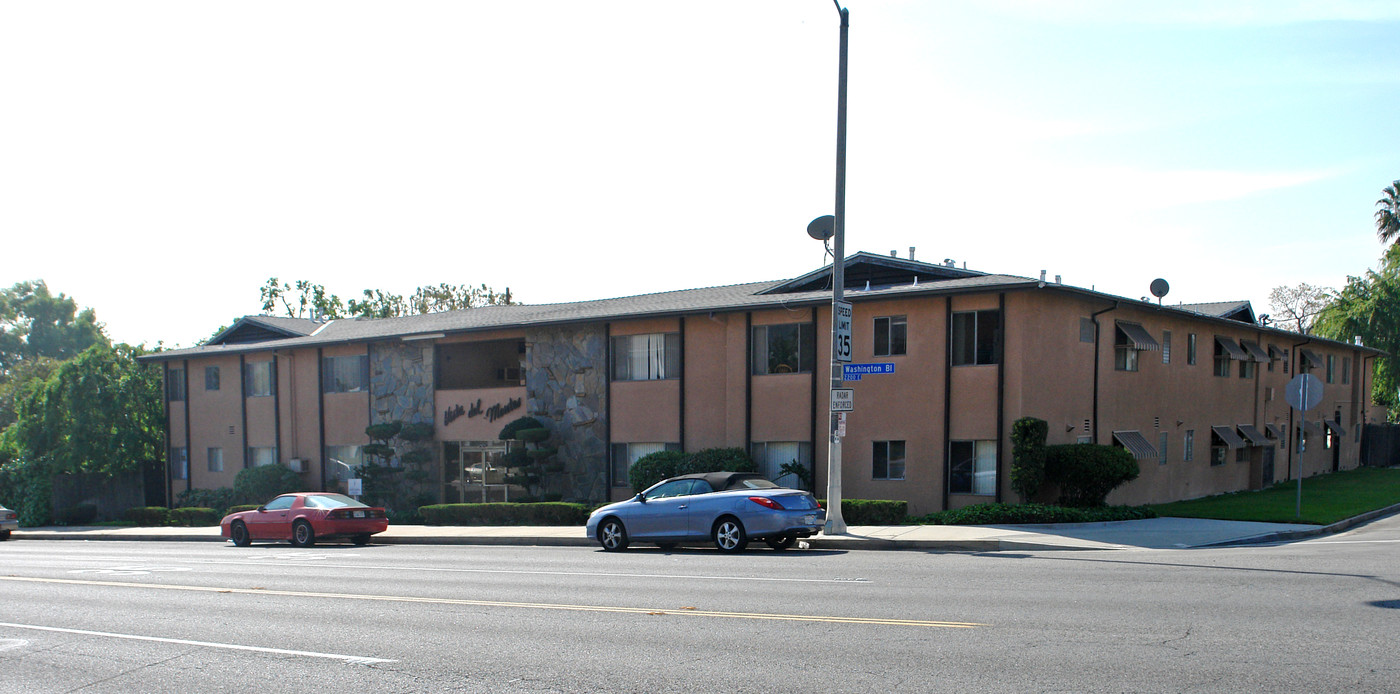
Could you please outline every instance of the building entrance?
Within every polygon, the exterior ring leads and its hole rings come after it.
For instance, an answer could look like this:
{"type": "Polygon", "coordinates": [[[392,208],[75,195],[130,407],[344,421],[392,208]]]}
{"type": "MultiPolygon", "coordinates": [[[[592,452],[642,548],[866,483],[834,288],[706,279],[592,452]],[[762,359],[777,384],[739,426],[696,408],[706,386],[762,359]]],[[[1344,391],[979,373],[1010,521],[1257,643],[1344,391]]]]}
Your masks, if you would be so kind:
{"type": "Polygon", "coordinates": [[[509,487],[506,483],[502,459],[506,451],[506,443],[498,441],[444,441],[444,461],[441,478],[443,503],[486,503],[492,501],[508,501],[509,487]]]}

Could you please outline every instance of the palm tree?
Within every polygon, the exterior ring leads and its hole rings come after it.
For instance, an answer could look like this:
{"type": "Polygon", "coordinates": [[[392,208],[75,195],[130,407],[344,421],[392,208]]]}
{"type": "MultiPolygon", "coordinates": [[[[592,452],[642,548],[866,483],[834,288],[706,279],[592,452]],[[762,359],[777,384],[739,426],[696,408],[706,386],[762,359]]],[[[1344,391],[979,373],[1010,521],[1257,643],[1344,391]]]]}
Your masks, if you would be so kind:
{"type": "Polygon", "coordinates": [[[1400,180],[1396,180],[1389,186],[1383,189],[1384,196],[1375,204],[1381,208],[1375,212],[1376,224],[1380,240],[1384,243],[1389,243],[1400,237],[1400,180]]]}

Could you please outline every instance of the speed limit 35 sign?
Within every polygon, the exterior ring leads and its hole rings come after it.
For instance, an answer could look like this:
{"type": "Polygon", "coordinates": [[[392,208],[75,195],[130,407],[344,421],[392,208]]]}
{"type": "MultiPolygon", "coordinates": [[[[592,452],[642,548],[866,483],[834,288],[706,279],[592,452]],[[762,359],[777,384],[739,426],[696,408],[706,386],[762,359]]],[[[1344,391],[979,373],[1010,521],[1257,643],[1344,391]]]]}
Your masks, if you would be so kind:
{"type": "Polygon", "coordinates": [[[852,362],[852,303],[841,301],[843,302],[834,302],[834,332],[833,357],[836,362],[852,362]]]}

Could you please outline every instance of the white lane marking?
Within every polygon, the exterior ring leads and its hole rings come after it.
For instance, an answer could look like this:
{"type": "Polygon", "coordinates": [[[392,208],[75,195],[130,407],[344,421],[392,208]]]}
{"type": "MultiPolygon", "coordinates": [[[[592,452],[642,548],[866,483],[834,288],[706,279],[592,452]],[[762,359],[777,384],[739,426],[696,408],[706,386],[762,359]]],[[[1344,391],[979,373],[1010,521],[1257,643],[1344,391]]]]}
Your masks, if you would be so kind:
{"type": "MultiPolygon", "coordinates": [[[[406,572],[410,571],[489,574],[565,576],[677,579],[694,580],[698,579],[740,581],[818,583],[867,583],[870,579],[862,578],[798,578],[692,575],[589,572],[543,571],[473,569],[401,566],[355,565],[315,564],[315,568],[325,568],[379,570],[406,572]]],[[[221,565],[267,566],[266,562],[214,560],[196,560],[191,561],[198,563],[221,565]]]]}
{"type": "Polygon", "coordinates": [[[394,660],[350,655],[291,650],[210,642],[166,638],[62,628],[0,622],[1,627],[114,638],[232,650],[246,651],[284,655],[342,660],[348,664],[373,664],[398,662],[394,660]]]}
{"type": "MultiPolygon", "coordinates": [[[[331,555],[325,554],[303,554],[295,552],[286,552],[288,553],[276,554],[253,555],[246,558],[250,560],[260,560],[267,559],[299,562],[304,561],[316,561],[329,559],[331,555]]],[[[360,555],[353,553],[335,554],[336,558],[345,557],[355,557],[360,555]]]]}
{"type": "Polygon", "coordinates": [[[67,573],[82,574],[92,573],[105,575],[124,576],[143,575],[156,572],[172,572],[191,571],[190,567],[166,566],[122,566],[102,569],[87,569],[71,570],[67,573]]]}

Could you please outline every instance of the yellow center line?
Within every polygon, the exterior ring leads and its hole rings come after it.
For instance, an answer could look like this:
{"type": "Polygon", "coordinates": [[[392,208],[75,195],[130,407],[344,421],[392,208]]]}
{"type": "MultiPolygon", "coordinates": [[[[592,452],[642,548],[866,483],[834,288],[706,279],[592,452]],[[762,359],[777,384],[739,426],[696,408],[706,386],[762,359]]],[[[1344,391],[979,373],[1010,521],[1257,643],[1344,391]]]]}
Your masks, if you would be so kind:
{"type": "Polygon", "coordinates": [[[785,621],[953,628],[971,628],[989,626],[981,623],[878,618],[731,612],[684,609],[667,609],[460,599],[405,596],[313,592],[163,584],[8,576],[0,576],[5,581],[90,586],[139,588],[225,594],[318,598],[409,603],[579,611],[664,616],[668,615],[785,621]]]}

